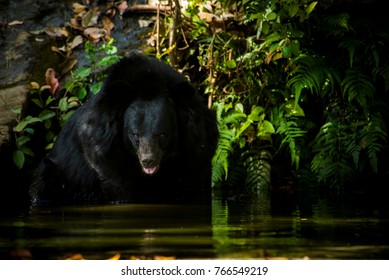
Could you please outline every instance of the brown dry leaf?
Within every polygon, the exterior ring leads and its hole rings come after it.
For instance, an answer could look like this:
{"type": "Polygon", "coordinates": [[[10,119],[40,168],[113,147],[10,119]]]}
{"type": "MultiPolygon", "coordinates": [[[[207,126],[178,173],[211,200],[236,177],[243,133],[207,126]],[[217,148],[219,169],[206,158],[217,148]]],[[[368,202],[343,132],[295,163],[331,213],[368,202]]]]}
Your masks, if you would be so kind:
{"type": "Polygon", "coordinates": [[[23,24],[23,21],[19,20],[14,20],[10,22],[9,21],[8,26],[19,25],[23,24]]]}
{"type": "Polygon", "coordinates": [[[53,26],[55,27],[49,27],[44,29],[43,32],[48,35],[52,37],[67,37],[69,36],[69,32],[66,28],[62,27],[57,27],[53,26]]]}
{"type": "Polygon", "coordinates": [[[103,17],[102,21],[103,25],[103,29],[105,29],[108,33],[109,35],[110,33],[110,32],[115,26],[111,19],[107,17],[103,17]]]}
{"type": "Polygon", "coordinates": [[[53,95],[55,93],[59,86],[59,82],[57,78],[56,77],[56,73],[54,69],[52,68],[48,68],[45,74],[45,78],[46,84],[50,86],[50,91],[53,95]]]}
{"type": "Polygon", "coordinates": [[[96,43],[100,41],[103,36],[104,38],[107,34],[107,31],[103,29],[92,27],[88,28],[86,28],[83,33],[84,33],[84,36],[89,39],[92,43],[96,43]]]}
{"type": "Polygon", "coordinates": [[[60,65],[60,76],[62,76],[64,75],[74,68],[74,67],[77,63],[77,59],[76,59],[72,57],[67,57],[64,62],[60,65]]]}
{"type": "Polygon", "coordinates": [[[80,19],[82,18],[78,17],[73,17],[69,20],[71,21],[67,24],[71,27],[78,30],[82,30],[82,26],[80,24],[80,19]]]}
{"type": "Polygon", "coordinates": [[[87,7],[78,3],[73,3],[73,13],[77,14],[81,14],[85,12],[87,9],[87,7]]]}
{"type": "Polygon", "coordinates": [[[78,46],[83,43],[83,39],[81,35],[76,35],[78,36],[75,36],[73,40],[69,45],[70,50],[72,50],[78,46]]]}
{"type": "Polygon", "coordinates": [[[94,26],[97,24],[100,12],[100,11],[97,7],[90,10],[82,16],[82,26],[85,27],[89,27],[94,26]]]}
{"type": "Polygon", "coordinates": [[[60,48],[53,46],[51,48],[52,51],[57,53],[63,57],[65,57],[64,52],[66,52],[66,50],[64,50],[64,47],[60,48]]]}

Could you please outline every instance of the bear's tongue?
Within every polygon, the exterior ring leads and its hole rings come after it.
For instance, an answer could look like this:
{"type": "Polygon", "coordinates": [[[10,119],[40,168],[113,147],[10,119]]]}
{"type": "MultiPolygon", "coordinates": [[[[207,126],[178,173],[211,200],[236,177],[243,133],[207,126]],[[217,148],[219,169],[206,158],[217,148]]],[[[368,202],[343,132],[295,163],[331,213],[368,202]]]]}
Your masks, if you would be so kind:
{"type": "Polygon", "coordinates": [[[147,174],[151,175],[156,172],[157,168],[158,167],[153,167],[149,168],[143,167],[144,172],[147,174]]]}

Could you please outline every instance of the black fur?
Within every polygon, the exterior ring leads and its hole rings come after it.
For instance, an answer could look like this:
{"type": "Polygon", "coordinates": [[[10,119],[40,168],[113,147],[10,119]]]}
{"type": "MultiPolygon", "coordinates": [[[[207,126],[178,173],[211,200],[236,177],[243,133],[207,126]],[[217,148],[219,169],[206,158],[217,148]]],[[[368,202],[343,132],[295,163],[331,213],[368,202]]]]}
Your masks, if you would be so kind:
{"type": "Polygon", "coordinates": [[[111,68],[100,93],[81,106],[66,123],[48,157],[44,159],[38,169],[38,174],[30,189],[30,194],[33,204],[65,202],[63,203],[123,202],[184,201],[210,197],[211,181],[211,162],[218,141],[218,132],[215,117],[212,111],[207,108],[203,99],[185,77],[163,62],[134,52],[111,68]]]}

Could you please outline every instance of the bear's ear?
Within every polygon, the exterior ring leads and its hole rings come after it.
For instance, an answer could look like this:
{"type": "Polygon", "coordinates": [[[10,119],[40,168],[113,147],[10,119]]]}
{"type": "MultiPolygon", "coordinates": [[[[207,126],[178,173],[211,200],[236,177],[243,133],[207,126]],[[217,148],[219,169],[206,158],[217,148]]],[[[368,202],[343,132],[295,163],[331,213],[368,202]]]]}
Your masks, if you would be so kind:
{"type": "Polygon", "coordinates": [[[169,90],[170,96],[175,103],[183,105],[186,105],[190,103],[195,94],[195,88],[187,81],[182,81],[172,86],[169,90]]]}
{"type": "Polygon", "coordinates": [[[110,82],[107,82],[103,87],[102,91],[98,95],[98,104],[106,108],[116,109],[121,107],[126,108],[133,100],[135,95],[133,86],[125,81],[114,81],[110,82]]]}

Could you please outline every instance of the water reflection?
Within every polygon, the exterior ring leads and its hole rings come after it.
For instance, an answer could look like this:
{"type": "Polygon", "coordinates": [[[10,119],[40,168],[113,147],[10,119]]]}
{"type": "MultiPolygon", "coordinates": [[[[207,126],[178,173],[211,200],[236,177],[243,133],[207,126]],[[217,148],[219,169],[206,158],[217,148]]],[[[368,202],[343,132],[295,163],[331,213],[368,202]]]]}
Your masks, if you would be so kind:
{"type": "Polygon", "coordinates": [[[78,252],[88,259],[106,259],[119,252],[122,259],[139,258],[152,258],[159,256],[183,259],[233,258],[246,259],[258,258],[263,259],[298,259],[302,258],[317,259],[387,259],[389,255],[389,242],[388,209],[379,207],[355,208],[355,205],[342,205],[319,201],[310,207],[297,203],[287,206],[283,212],[278,204],[276,210],[268,198],[252,201],[220,199],[215,198],[210,206],[198,205],[109,205],[39,209],[22,214],[14,215],[3,213],[0,220],[0,257],[4,259],[17,258],[48,259],[61,259],[78,252]]]}

